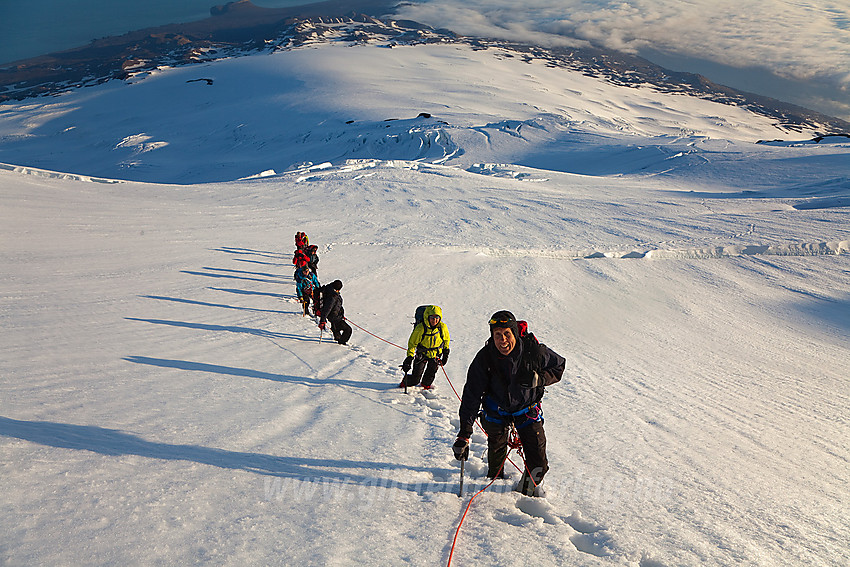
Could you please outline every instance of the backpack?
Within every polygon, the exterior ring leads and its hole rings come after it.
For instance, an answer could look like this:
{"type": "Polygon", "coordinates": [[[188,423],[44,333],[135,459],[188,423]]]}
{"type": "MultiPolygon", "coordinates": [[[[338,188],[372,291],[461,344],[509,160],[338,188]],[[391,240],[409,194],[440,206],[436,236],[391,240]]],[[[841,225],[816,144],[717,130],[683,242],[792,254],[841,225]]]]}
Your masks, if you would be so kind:
{"type": "MultiPolygon", "coordinates": [[[[430,307],[433,307],[433,305],[421,305],[416,308],[414,316],[414,321],[413,325],[415,326],[420,323],[425,324],[424,315],[425,310],[430,307]]],[[[442,323],[442,317],[441,320],[442,323]]]]}
{"type": "Polygon", "coordinates": [[[309,261],[309,257],[305,254],[303,250],[299,249],[295,251],[295,253],[292,262],[299,269],[305,265],[307,265],[309,261]]]}
{"type": "Polygon", "coordinates": [[[302,295],[312,297],[314,288],[312,278],[304,278],[302,285],[302,295]]]}
{"type": "Polygon", "coordinates": [[[415,326],[420,323],[424,323],[424,311],[432,305],[421,305],[416,308],[414,317],[414,321],[413,325],[415,326]]]}
{"type": "Polygon", "coordinates": [[[538,373],[542,367],[542,362],[545,345],[541,345],[533,333],[527,331],[527,322],[523,321],[517,321],[520,336],[517,340],[522,342],[523,354],[520,362],[519,383],[526,387],[537,387],[543,384],[541,378],[538,373]]]}
{"type": "Polygon", "coordinates": [[[332,284],[325,284],[314,288],[314,303],[315,307],[321,312],[323,312],[326,305],[326,300],[333,294],[335,290],[331,289],[330,286],[332,284]]]}

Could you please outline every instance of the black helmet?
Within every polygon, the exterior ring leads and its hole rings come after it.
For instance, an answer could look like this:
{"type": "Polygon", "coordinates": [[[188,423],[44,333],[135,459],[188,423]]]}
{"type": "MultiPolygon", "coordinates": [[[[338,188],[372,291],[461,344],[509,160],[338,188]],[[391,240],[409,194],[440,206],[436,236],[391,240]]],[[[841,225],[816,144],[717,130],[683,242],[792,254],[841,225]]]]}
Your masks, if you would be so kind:
{"type": "Polygon", "coordinates": [[[492,315],[489,321],[490,331],[492,337],[493,330],[499,328],[509,328],[516,339],[520,338],[517,321],[514,315],[509,311],[505,310],[501,310],[492,315]]]}

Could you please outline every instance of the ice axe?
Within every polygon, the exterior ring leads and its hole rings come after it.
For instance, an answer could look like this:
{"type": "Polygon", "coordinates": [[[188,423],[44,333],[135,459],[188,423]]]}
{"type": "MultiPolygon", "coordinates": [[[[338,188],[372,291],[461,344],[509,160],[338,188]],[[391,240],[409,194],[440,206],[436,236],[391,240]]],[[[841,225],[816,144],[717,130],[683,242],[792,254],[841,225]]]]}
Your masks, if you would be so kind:
{"type": "Polygon", "coordinates": [[[460,480],[458,496],[462,498],[463,489],[465,462],[469,456],[469,440],[464,438],[458,437],[453,446],[453,451],[455,455],[455,458],[461,462],[460,473],[460,480]]]}
{"type": "MultiPolygon", "coordinates": [[[[404,393],[407,394],[408,392],[407,387],[408,389],[407,381],[408,375],[409,374],[405,371],[403,378],[404,389],[404,393]]],[[[402,364],[398,367],[403,368],[402,364]]]]}

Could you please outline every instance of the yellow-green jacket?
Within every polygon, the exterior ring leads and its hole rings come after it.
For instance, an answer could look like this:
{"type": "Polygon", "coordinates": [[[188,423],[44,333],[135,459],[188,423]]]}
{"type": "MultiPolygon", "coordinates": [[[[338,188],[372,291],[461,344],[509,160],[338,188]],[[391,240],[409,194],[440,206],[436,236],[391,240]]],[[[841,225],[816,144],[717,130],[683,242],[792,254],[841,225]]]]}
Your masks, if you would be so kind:
{"type": "Polygon", "coordinates": [[[450,335],[446,325],[442,320],[442,312],[439,306],[430,305],[425,310],[423,316],[423,322],[416,324],[410,336],[408,343],[407,356],[413,357],[418,350],[424,353],[427,358],[436,358],[440,356],[443,349],[449,349],[450,335]],[[429,326],[428,318],[432,315],[436,315],[440,317],[440,321],[436,327],[429,326]]]}

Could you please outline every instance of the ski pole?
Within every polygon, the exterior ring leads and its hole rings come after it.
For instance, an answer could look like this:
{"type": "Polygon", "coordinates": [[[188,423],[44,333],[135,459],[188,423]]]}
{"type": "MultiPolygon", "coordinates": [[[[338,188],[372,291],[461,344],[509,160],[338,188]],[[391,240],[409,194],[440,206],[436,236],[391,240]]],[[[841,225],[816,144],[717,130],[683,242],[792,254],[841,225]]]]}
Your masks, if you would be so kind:
{"type": "Polygon", "coordinates": [[[460,476],[460,480],[459,491],[458,496],[462,498],[463,490],[464,475],[464,471],[465,459],[461,460],[460,476]]]}
{"type": "Polygon", "coordinates": [[[323,329],[320,328],[320,336],[319,341],[320,345],[322,343],[323,329]]]}

